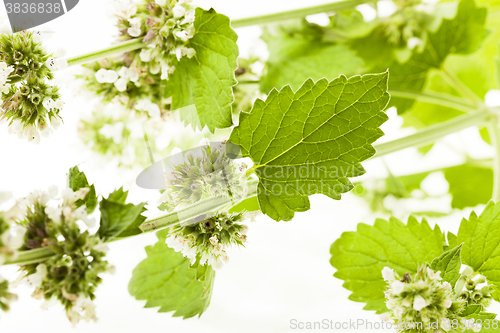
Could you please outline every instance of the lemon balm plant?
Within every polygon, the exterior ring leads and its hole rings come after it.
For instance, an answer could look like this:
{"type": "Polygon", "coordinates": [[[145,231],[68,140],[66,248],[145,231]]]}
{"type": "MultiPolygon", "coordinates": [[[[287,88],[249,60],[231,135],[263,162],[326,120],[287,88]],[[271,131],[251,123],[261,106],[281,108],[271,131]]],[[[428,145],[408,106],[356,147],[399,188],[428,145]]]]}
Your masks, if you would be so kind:
{"type": "MultiPolygon", "coordinates": [[[[387,197],[405,198],[411,196],[429,172],[378,181],[383,185],[353,184],[352,180],[365,173],[362,162],[410,147],[427,146],[444,136],[472,126],[480,127],[483,138],[499,151],[498,111],[484,102],[486,91],[496,88],[496,21],[486,5],[470,0],[431,5],[417,1],[394,1],[394,12],[367,22],[356,8],[362,1],[346,1],[234,21],[212,9],[197,8],[188,1],[160,0],[139,2],[117,1],[119,41],[107,49],[63,60],[60,52],[48,53],[37,31],[3,35],[0,41],[1,113],[10,130],[37,143],[49,126],[56,127],[61,120],[62,98],[53,82],[53,71],[84,64],[84,85],[107,102],[122,104],[124,119],[132,115],[151,119],[178,109],[183,122],[212,133],[224,128],[230,132],[222,143],[202,141],[197,151],[174,151],[171,161],[176,163],[165,173],[165,188],[159,196],[158,207],[166,211],[162,217],[146,220],[144,204],[127,203],[127,192],[120,189],[101,199],[77,166],[68,172],[68,188],[62,191],[33,192],[0,215],[0,262],[19,265],[22,274],[19,280],[32,286],[34,298],[62,303],[71,322],[97,319],[93,302],[97,286],[114,267],[105,259],[108,243],[157,231],[158,243],[146,248],[147,258],[136,267],[129,285],[129,293],[149,306],[187,318],[202,314],[209,305],[217,270],[229,261],[229,248],[246,245],[248,221],[261,212],[276,221],[291,221],[297,213],[310,210],[309,196],[321,193],[336,201],[356,186],[363,186],[374,209],[387,197]],[[238,59],[236,27],[265,24],[263,36],[270,52],[262,71],[257,69],[258,60],[238,59]],[[386,108],[395,107],[407,125],[418,129],[414,134],[381,144],[374,144],[383,134],[379,127],[388,119],[386,108]],[[320,26],[304,19],[305,15],[329,13],[329,24],[320,26]],[[98,230],[93,233],[93,211],[99,206],[98,230]]],[[[430,332],[498,329],[489,305],[499,300],[497,266],[500,183],[500,154],[488,163],[468,160],[467,164],[455,166],[447,175],[455,209],[489,203],[480,216],[474,214],[463,220],[456,235],[410,216],[406,224],[395,218],[359,225],[357,231],[344,233],[331,247],[332,263],[354,301],[367,303],[365,309],[378,312],[400,331],[430,332]],[[482,186],[469,187],[466,180],[480,173],[482,186]]],[[[115,128],[101,113],[94,123],[88,122],[84,132],[109,138],[99,149],[122,154],[121,138],[128,135],[125,126],[115,128]]],[[[0,282],[0,307],[5,310],[15,297],[6,281],[0,282]]]]}

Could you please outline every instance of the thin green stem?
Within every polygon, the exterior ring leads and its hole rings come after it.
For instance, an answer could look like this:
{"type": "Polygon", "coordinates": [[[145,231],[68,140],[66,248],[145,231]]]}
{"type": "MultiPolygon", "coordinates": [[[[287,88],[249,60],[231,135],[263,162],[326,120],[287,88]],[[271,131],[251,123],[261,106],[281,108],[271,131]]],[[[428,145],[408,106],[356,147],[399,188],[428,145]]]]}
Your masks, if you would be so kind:
{"type": "Polygon", "coordinates": [[[449,70],[445,65],[441,69],[442,76],[450,85],[464,96],[468,98],[473,101],[479,105],[483,103],[482,99],[478,96],[467,86],[455,75],[453,71],[449,70]]]}
{"type": "MultiPolygon", "coordinates": [[[[229,204],[234,203],[229,197],[221,197],[210,198],[203,200],[179,210],[165,215],[161,217],[150,220],[139,227],[142,231],[140,235],[145,233],[152,232],[168,227],[200,218],[206,217],[209,212],[220,209],[229,204]]],[[[57,253],[47,247],[33,250],[20,251],[17,257],[11,260],[7,260],[4,265],[14,264],[23,265],[39,262],[49,259],[57,253]]],[[[239,199],[239,201],[255,196],[257,193],[257,181],[253,180],[248,182],[248,192],[244,198],[239,199]]],[[[129,237],[125,237],[110,240],[110,242],[120,240],[129,237]]]]}
{"type": "Polygon", "coordinates": [[[492,201],[496,202],[500,201],[500,130],[498,126],[498,120],[496,117],[492,117],[490,121],[487,126],[490,139],[492,144],[495,149],[496,153],[494,157],[493,167],[494,175],[493,186],[493,190],[492,201]]]}
{"type": "Polygon", "coordinates": [[[493,117],[491,113],[488,109],[481,109],[479,111],[454,118],[448,121],[437,124],[420,130],[416,133],[403,138],[380,144],[375,145],[376,153],[374,157],[378,157],[386,155],[406,148],[422,146],[428,144],[433,143],[437,140],[447,135],[469,127],[482,124],[488,121],[493,117]]]}
{"type": "Polygon", "coordinates": [[[82,55],[68,59],[68,66],[72,66],[79,65],[87,63],[105,58],[114,56],[118,55],[135,50],[143,48],[146,44],[140,39],[132,39],[132,40],[118,44],[109,48],[104,49],[83,55],[82,55]]]}
{"type": "Polygon", "coordinates": [[[301,18],[310,15],[328,12],[332,12],[355,8],[358,5],[366,3],[366,0],[344,0],[326,4],[282,12],[259,16],[239,19],[231,21],[232,28],[236,28],[271,23],[296,18],[301,18]]]}
{"type": "Polygon", "coordinates": [[[418,92],[399,90],[390,89],[389,93],[393,97],[398,97],[402,98],[415,99],[420,101],[439,105],[456,109],[466,112],[474,111],[478,108],[477,104],[448,94],[439,93],[431,92],[418,92]]]}

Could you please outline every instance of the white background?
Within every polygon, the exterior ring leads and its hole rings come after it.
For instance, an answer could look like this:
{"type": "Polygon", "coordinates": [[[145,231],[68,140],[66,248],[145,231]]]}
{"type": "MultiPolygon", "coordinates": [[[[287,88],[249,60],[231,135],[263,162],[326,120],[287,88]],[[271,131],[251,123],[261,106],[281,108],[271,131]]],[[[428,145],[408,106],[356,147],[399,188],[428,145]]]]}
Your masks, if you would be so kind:
{"type": "MultiPolygon", "coordinates": [[[[118,268],[115,275],[106,274],[97,292],[97,323],[80,323],[74,329],[66,318],[63,308],[57,304],[46,311],[40,310],[40,302],[31,298],[29,289],[21,286],[16,291],[20,297],[8,314],[0,313],[0,332],[12,333],[113,332],[287,332],[292,331],[289,320],[318,321],[325,319],[341,322],[360,319],[379,321],[378,316],[362,310],[363,304],[348,301],[349,292],[341,287],[343,282],[333,277],[334,270],[329,263],[329,247],[343,232],[354,230],[359,222],[371,224],[378,215],[371,214],[364,201],[351,194],[346,194],[341,201],[334,201],[322,196],[311,197],[311,211],[297,214],[294,221],[277,223],[263,216],[250,226],[248,247],[230,252],[231,262],[217,274],[211,305],[200,319],[183,320],[164,313],[158,314],[156,309],[143,309],[144,302],[135,300],[128,294],[127,285],[133,269],[145,256],[144,246],[154,244],[156,238],[154,233],[111,244],[108,260],[118,268]]],[[[11,191],[19,198],[35,188],[43,189],[54,184],[64,188],[66,170],[77,164],[85,171],[91,183],[95,183],[99,193],[103,195],[122,185],[131,190],[130,198],[135,202],[150,200],[153,205],[157,199],[157,192],[139,189],[134,182],[138,170],[122,169],[89,151],[79,140],[76,133],[76,126],[81,115],[93,107],[88,95],[77,90],[71,83],[71,70],[60,75],[66,104],[62,114],[65,123],[53,136],[36,146],[8,135],[5,129],[0,129],[0,191],[11,191]]],[[[109,46],[114,37],[112,11],[106,0],[82,0],[76,8],[64,16],[42,27],[57,33],[48,43],[53,47],[64,46],[70,56],[109,46]]],[[[458,163],[463,160],[462,150],[477,158],[492,156],[491,148],[480,141],[476,129],[469,129],[447,138],[423,159],[412,149],[365,163],[369,176],[384,176],[383,162],[397,175],[458,163]]],[[[274,0],[233,1],[229,0],[198,1],[202,7],[212,6],[233,19],[323,3],[328,1],[274,0]]],[[[251,51],[266,56],[265,46],[259,39],[260,31],[258,27],[237,29],[242,55],[248,55],[251,51]]],[[[400,218],[407,219],[405,207],[447,210],[450,198],[446,194],[440,198],[423,203],[411,201],[401,204],[398,214],[400,218]]],[[[399,129],[401,121],[391,109],[390,120],[383,128],[387,134],[384,140],[393,139],[411,131],[399,129]]],[[[468,215],[469,211],[454,211],[450,216],[440,220],[441,229],[456,231],[461,218],[468,215]]],[[[437,175],[426,186],[427,191],[439,194],[447,191],[441,175],[437,175]]],[[[0,274],[11,279],[17,276],[16,267],[0,267],[0,274]]],[[[311,19],[322,21],[324,17],[319,16],[311,19]]]]}

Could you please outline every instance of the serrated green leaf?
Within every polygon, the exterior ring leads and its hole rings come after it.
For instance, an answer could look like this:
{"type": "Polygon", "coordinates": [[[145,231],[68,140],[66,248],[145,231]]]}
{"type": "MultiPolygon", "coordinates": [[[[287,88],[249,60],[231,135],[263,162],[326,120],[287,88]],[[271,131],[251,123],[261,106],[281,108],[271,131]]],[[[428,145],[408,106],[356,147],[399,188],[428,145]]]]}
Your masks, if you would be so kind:
{"type": "Polygon", "coordinates": [[[354,301],[366,303],[365,310],[375,310],[378,314],[387,311],[384,294],[386,283],[382,277],[381,271],[386,265],[402,276],[406,272],[415,273],[420,265],[430,262],[443,253],[444,236],[438,226],[432,230],[424,218],[420,224],[414,217],[410,217],[406,225],[397,219],[392,217],[389,221],[377,219],[374,225],[359,224],[356,232],[344,232],[341,237],[332,244],[330,251],[332,256],[330,262],[337,270],[333,276],[345,281],[343,286],[353,292],[348,298],[354,301]]]}
{"type": "Polygon", "coordinates": [[[450,232],[447,233],[448,248],[454,248],[458,245],[457,236],[450,232]]]}
{"type": "Polygon", "coordinates": [[[261,91],[266,93],[275,88],[279,89],[288,84],[294,90],[298,89],[308,77],[315,81],[325,77],[332,79],[342,74],[349,76],[362,72],[363,62],[356,54],[345,45],[322,42],[320,33],[304,20],[295,33],[291,30],[284,27],[276,32],[269,28],[265,29],[262,38],[267,44],[270,55],[266,63],[266,69],[260,83],[261,91]]]}
{"type": "MultiPolygon", "coordinates": [[[[464,244],[462,250],[462,255],[463,263],[469,266],[476,272],[485,276],[489,282],[500,287],[500,270],[497,268],[500,267],[500,233],[498,233],[500,226],[500,203],[496,204],[490,201],[485,208],[479,217],[473,212],[470,215],[469,219],[463,219],[461,223],[457,236],[457,241],[464,244]]],[[[497,290],[492,295],[497,301],[499,298],[499,294],[497,290]]]]}
{"type": "Polygon", "coordinates": [[[430,267],[435,271],[441,271],[441,276],[443,280],[449,282],[453,287],[457,281],[460,277],[461,259],[461,249],[462,245],[458,245],[450,250],[448,250],[432,261],[430,267]]]}
{"type": "Polygon", "coordinates": [[[100,203],[100,213],[101,211],[100,226],[98,233],[99,237],[104,240],[129,236],[142,233],[139,227],[147,218],[141,214],[146,210],[144,207],[146,202],[135,205],[131,203],[125,205],[125,201],[128,195],[128,191],[125,191],[121,188],[109,195],[108,199],[103,199],[100,203]]]}
{"type": "Polygon", "coordinates": [[[92,214],[97,206],[97,198],[95,189],[94,185],[89,184],[85,174],[79,170],[78,165],[69,170],[68,179],[69,186],[74,192],[80,189],[86,187],[90,189],[90,190],[86,197],[82,200],[77,200],[75,203],[77,207],[84,205],[86,205],[88,214],[92,214]]]}
{"type": "Polygon", "coordinates": [[[166,312],[175,311],[174,317],[181,316],[185,319],[202,314],[210,304],[211,295],[215,274],[214,270],[209,266],[201,266],[197,265],[190,267],[190,261],[164,243],[169,230],[162,230],[157,233],[159,241],[153,246],[145,247],[148,257],[144,260],[134,269],[132,278],[129,284],[129,293],[138,300],[147,300],[145,308],[160,307],[159,312],[166,312]]]}
{"type": "Polygon", "coordinates": [[[196,7],[196,17],[194,23],[195,33],[186,46],[196,50],[196,55],[191,58],[184,57],[175,65],[176,69],[170,78],[168,90],[172,93],[172,109],[178,109],[190,106],[180,113],[183,117],[199,127],[207,126],[212,133],[217,128],[225,128],[232,125],[232,104],[234,100],[232,88],[236,83],[234,72],[237,67],[238,47],[236,43],[237,35],[231,28],[229,18],[217,13],[213,8],[208,11],[196,7]]]}
{"type": "Polygon", "coordinates": [[[351,190],[353,186],[347,178],[358,176],[366,172],[359,163],[374,155],[375,151],[371,144],[384,133],[378,127],[387,120],[387,116],[383,111],[389,100],[387,89],[388,72],[380,74],[372,74],[347,78],[343,75],[330,82],[325,79],[317,81],[307,80],[295,94],[288,85],[279,91],[273,90],[265,101],[257,100],[249,113],[241,112],[240,123],[232,132],[229,141],[239,146],[243,156],[252,158],[255,164],[255,169],[260,181],[258,187],[258,197],[261,211],[276,220],[291,220],[296,212],[309,210],[309,195],[321,193],[335,199],[340,199],[341,194],[351,190]]]}

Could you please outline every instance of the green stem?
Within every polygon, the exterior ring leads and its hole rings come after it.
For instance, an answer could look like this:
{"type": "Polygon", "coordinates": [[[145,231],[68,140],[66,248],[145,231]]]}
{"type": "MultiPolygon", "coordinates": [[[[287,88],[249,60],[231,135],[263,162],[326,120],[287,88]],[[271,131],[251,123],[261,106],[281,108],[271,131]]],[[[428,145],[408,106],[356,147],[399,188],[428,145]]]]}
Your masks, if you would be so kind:
{"type": "Polygon", "coordinates": [[[442,76],[448,83],[465,97],[467,97],[479,105],[483,103],[482,99],[478,96],[467,86],[455,75],[453,71],[449,70],[447,67],[443,66],[441,69],[442,76]]]}
{"type": "Polygon", "coordinates": [[[288,11],[265,15],[234,20],[230,21],[233,28],[246,27],[246,26],[266,24],[295,18],[302,18],[306,16],[321,13],[338,11],[355,8],[357,6],[366,3],[366,0],[345,0],[331,3],[288,11]]]}
{"type": "MultiPolygon", "coordinates": [[[[142,233],[138,235],[159,230],[171,226],[186,222],[202,216],[207,213],[223,207],[228,204],[234,201],[227,197],[217,197],[203,200],[179,210],[155,219],[150,220],[140,226],[142,233]]],[[[48,259],[56,254],[53,250],[46,248],[42,248],[33,250],[20,251],[15,259],[6,261],[4,265],[14,264],[23,265],[40,262],[48,259]]],[[[245,197],[238,200],[240,201],[255,196],[257,193],[257,187],[258,181],[253,180],[248,182],[248,191],[245,197]]],[[[128,237],[112,239],[109,242],[120,240],[128,237]]]]}
{"type": "Polygon", "coordinates": [[[436,140],[445,136],[469,127],[482,124],[488,121],[492,116],[491,112],[487,109],[483,109],[479,111],[454,118],[448,121],[437,124],[420,130],[416,133],[403,138],[376,145],[375,148],[377,152],[374,157],[378,157],[386,155],[406,148],[422,146],[427,144],[434,143],[436,140]]]}
{"type": "Polygon", "coordinates": [[[132,40],[118,44],[109,48],[104,49],[83,55],[82,55],[68,59],[68,66],[72,66],[79,65],[87,63],[105,58],[114,56],[118,55],[135,50],[143,48],[146,44],[140,39],[132,39],[132,40]]]}
{"type": "Polygon", "coordinates": [[[476,103],[470,102],[461,98],[457,97],[447,94],[431,92],[418,92],[399,90],[390,89],[389,92],[392,97],[398,97],[402,98],[415,99],[420,101],[439,105],[456,109],[468,112],[476,110],[478,107],[476,103]]]}
{"type": "Polygon", "coordinates": [[[494,175],[493,186],[493,190],[492,201],[496,202],[500,201],[500,130],[498,126],[498,119],[493,116],[488,124],[488,133],[492,144],[496,151],[494,158],[493,167],[494,175]]]}

